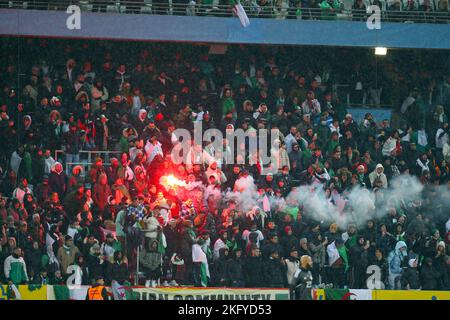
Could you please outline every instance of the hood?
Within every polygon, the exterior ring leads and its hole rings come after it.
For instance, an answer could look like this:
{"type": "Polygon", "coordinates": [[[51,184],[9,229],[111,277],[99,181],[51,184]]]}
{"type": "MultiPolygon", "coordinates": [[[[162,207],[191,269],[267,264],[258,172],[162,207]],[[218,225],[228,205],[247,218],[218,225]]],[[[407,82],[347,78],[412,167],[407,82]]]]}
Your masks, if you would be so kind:
{"type": "Polygon", "coordinates": [[[56,162],[55,162],[51,169],[52,171],[58,174],[61,174],[63,171],[62,164],[61,166],[61,170],[59,171],[56,170],[56,165],[60,164],[62,163],[56,162]]]}
{"type": "Polygon", "coordinates": [[[23,120],[28,119],[29,121],[29,125],[24,128],[27,129],[31,126],[32,122],[32,119],[30,115],[25,115],[23,118],[23,120]]]}
{"type": "Polygon", "coordinates": [[[436,250],[439,246],[443,246],[443,247],[445,251],[446,246],[444,241],[439,241],[436,246],[436,250]]]}
{"type": "Polygon", "coordinates": [[[400,248],[404,247],[407,248],[407,246],[405,242],[404,241],[401,241],[397,242],[397,243],[395,247],[395,254],[399,255],[400,253],[400,248]]]}
{"type": "Polygon", "coordinates": [[[382,164],[377,164],[376,167],[376,169],[380,168],[383,169],[383,173],[384,172],[384,168],[382,164]]]}
{"type": "Polygon", "coordinates": [[[144,121],[147,116],[147,111],[144,109],[140,109],[138,113],[138,118],[142,121],[144,121]]]}
{"type": "Polygon", "coordinates": [[[86,102],[89,102],[89,94],[88,96],[87,92],[83,91],[79,91],[75,97],[75,101],[79,101],[82,96],[85,96],[86,100],[86,102]]]}

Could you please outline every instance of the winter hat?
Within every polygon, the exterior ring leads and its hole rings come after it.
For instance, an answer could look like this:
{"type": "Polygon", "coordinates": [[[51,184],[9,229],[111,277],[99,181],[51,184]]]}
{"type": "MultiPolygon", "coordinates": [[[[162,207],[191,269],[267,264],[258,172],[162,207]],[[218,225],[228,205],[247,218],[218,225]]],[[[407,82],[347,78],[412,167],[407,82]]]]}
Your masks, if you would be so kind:
{"type": "Polygon", "coordinates": [[[416,261],[418,260],[414,258],[410,259],[408,262],[408,264],[412,269],[415,262],[416,261]]]}
{"type": "Polygon", "coordinates": [[[444,251],[446,246],[444,241],[439,241],[436,246],[436,248],[437,250],[439,246],[442,246],[444,249],[444,251]]]}
{"type": "Polygon", "coordinates": [[[80,175],[83,171],[83,170],[82,166],[78,165],[77,165],[75,166],[74,166],[72,170],[72,174],[75,175],[75,171],[76,172],[78,171],[80,175]]]}

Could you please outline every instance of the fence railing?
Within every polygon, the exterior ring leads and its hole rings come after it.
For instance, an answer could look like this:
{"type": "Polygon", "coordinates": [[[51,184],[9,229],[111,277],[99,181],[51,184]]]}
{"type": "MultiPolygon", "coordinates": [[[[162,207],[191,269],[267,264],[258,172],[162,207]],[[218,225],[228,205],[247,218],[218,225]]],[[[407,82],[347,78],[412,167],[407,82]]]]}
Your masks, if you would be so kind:
{"type": "MultiPolygon", "coordinates": [[[[229,5],[217,4],[202,4],[200,0],[182,4],[166,0],[162,3],[150,0],[134,1],[105,1],[83,0],[79,1],[65,0],[30,0],[26,1],[0,1],[0,8],[46,10],[55,10],[66,11],[69,5],[78,5],[82,12],[92,12],[138,14],[169,15],[207,16],[216,17],[230,17],[234,15],[232,9],[229,5]]],[[[289,6],[286,2],[267,2],[263,5],[255,1],[249,2],[242,1],[243,6],[249,17],[284,19],[327,20],[366,21],[369,15],[365,9],[352,9],[353,2],[346,1],[342,4],[340,9],[330,10],[313,7],[309,8],[289,6]]],[[[418,23],[450,23],[450,8],[439,8],[438,2],[434,2],[428,10],[415,8],[411,10],[392,10],[383,5],[381,16],[382,21],[393,22],[418,23]]]]}
{"type": "Polygon", "coordinates": [[[90,167],[94,162],[97,157],[103,158],[103,166],[111,166],[109,161],[112,156],[116,156],[122,153],[119,151],[91,151],[83,150],[79,151],[80,161],[78,162],[65,162],[65,159],[63,158],[64,152],[63,150],[55,150],[55,160],[65,164],[66,175],[71,175],[71,169],[75,166],[80,165],[83,169],[83,176],[88,171],[90,167]]]}

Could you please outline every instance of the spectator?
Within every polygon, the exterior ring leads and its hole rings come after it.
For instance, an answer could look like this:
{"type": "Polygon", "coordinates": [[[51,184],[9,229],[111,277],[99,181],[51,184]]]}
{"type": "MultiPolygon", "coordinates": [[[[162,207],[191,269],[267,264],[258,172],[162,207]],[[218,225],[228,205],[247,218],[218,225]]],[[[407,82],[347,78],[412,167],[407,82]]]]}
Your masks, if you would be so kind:
{"type": "Polygon", "coordinates": [[[75,261],[76,256],[80,253],[78,247],[74,246],[72,237],[68,235],[65,238],[65,244],[58,250],[57,257],[60,264],[61,271],[63,275],[67,276],[68,272],[68,266],[73,264],[75,261]]]}
{"type": "Polygon", "coordinates": [[[4,273],[7,280],[9,284],[13,284],[17,285],[27,283],[29,280],[28,276],[25,262],[22,256],[23,253],[21,248],[17,247],[13,251],[11,255],[7,257],[4,263],[4,273]]]}

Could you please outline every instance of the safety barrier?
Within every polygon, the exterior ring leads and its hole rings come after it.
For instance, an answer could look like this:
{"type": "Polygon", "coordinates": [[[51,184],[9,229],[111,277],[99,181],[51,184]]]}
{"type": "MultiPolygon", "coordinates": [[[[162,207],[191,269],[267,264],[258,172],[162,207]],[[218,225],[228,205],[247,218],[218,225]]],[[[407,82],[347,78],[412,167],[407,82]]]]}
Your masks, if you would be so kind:
{"type": "MultiPolygon", "coordinates": [[[[127,287],[127,293],[124,299],[143,300],[289,300],[289,290],[284,288],[205,288],[183,287],[164,287],[150,288],[139,286],[127,287]]],[[[55,285],[21,285],[17,286],[18,293],[14,294],[7,284],[0,287],[0,300],[85,300],[89,286],[73,285],[75,286],[55,285]]]]}
{"type": "MultiPolygon", "coordinates": [[[[127,287],[129,294],[125,298],[137,300],[289,300],[289,290],[285,288],[222,288],[166,287],[148,288],[140,286],[127,287]]],[[[314,300],[450,300],[450,291],[394,290],[341,289],[313,289],[312,295],[314,300]]],[[[18,298],[11,297],[11,291],[6,284],[0,287],[0,300],[12,300],[16,299],[27,300],[85,300],[89,286],[39,285],[21,285],[17,286],[19,294],[18,298]]]]}
{"type": "Polygon", "coordinates": [[[82,167],[83,171],[81,175],[84,176],[94,162],[96,157],[99,157],[103,159],[103,166],[110,166],[109,159],[113,156],[118,156],[122,153],[119,151],[91,151],[83,150],[79,151],[80,158],[84,161],[76,162],[65,162],[62,158],[64,151],[62,150],[55,150],[55,160],[65,164],[66,175],[71,175],[71,167],[78,165],[82,167]]]}

